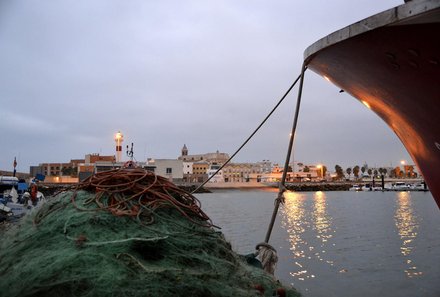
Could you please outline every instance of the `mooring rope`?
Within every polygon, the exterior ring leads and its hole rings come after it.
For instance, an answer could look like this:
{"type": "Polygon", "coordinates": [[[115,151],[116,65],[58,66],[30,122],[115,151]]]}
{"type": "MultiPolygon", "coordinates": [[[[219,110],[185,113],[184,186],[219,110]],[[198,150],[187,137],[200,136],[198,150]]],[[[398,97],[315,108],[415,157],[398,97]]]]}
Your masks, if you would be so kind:
{"type": "Polygon", "coordinates": [[[297,101],[293,123],[292,129],[291,131],[289,144],[286,157],[282,178],[279,184],[279,192],[277,197],[275,200],[275,205],[271,220],[269,225],[265,239],[265,243],[269,242],[270,237],[273,227],[277,214],[280,203],[284,203],[284,198],[283,194],[286,189],[285,186],[285,182],[289,165],[289,162],[291,158],[293,145],[295,137],[298,120],[302,93],[304,78],[304,74],[307,68],[303,63],[300,78],[301,78],[298,93],[297,101]]]}
{"type": "Polygon", "coordinates": [[[192,194],[196,192],[200,189],[207,183],[219,172],[227,165],[250,140],[265,123],[278,107],[284,100],[296,84],[301,77],[301,73],[288,89],[282,97],[275,106],[269,113],[265,118],[251,134],[244,142],[233,154],[219,169],[204,182],[200,185],[194,190],[190,193],[192,194]]]}
{"type": "Polygon", "coordinates": [[[277,253],[275,248],[267,243],[262,242],[264,243],[261,243],[257,244],[256,248],[257,252],[256,251],[255,255],[260,257],[262,266],[264,270],[270,274],[274,275],[275,270],[278,259],[277,253]]]}

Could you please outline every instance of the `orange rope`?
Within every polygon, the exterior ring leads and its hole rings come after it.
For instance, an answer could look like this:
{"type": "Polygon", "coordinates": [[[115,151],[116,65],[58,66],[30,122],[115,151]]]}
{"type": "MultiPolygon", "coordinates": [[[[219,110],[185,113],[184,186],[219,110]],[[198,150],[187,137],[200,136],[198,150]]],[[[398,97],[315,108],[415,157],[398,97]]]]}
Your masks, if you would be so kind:
{"type": "MultiPolygon", "coordinates": [[[[140,218],[144,208],[154,211],[161,208],[174,208],[180,213],[188,219],[197,224],[205,226],[213,226],[208,216],[200,208],[201,204],[199,200],[191,194],[181,189],[165,178],[143,169],[139,168],[122,168],[98,173],[88,178],[77,185],[71,198],[71,201],[76,208],[82,211],[95,211],[106,210],[117,216],[127,216],[140,218]],[[76,197],[79,190],[95,191],[94,202],[97,208],[87,208],[78,206],[76,202],[76,197]]],[[[150,214],[148,221],[153,222],[150,214]]]]}

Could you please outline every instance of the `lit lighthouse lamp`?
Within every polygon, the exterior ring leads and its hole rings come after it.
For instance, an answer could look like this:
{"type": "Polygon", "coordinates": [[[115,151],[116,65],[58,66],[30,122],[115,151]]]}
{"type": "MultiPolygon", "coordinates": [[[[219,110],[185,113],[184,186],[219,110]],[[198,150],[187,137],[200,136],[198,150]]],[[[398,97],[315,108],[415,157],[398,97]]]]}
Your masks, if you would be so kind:
{"type": "Polygon", "coordinates": [[[123,137],[122,133],[119,131],[118,131],[115,136],[116,148],[116,162],[121,162],[122,147],[123,137]]]}

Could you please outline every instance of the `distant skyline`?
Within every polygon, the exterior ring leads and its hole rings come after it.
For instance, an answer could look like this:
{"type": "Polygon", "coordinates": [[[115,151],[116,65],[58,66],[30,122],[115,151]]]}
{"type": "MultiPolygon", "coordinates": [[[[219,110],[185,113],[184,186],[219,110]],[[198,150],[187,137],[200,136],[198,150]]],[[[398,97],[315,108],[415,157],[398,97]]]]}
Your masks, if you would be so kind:
{"type": "MultiPolygon", "coordinates": [[[[0,1],[0,95],[1,141],[0,170],[12,170],[13,159],[17,157],[17,171],[27,172],[30,166],[45,162],[67,162],[90,153],[115,154],[114,134],[120,130],[124,135],[124,146],[133,142],[135,158],[140,161],[150,158],[177,158],[184,143],[193,154],[219,151],[232,154],[274,106],[300,72],[304,50],[315,41],[352,23],[403,3],[403,1],[387,0],[373,3],[365,0],[355,1],[310,2],[230,0],[211,2],[198,0],[184,1],[169,0],[161,1],[33,1],[0,1]]],[[[302,103],[295,144],[294,160],[310,164],[323,163],[332,171],[336,163],[345,168],[366,162],[371,166],[398,166],[401,160],[412,161],[398,138],[382,120],[356,100],[309,70],[305,78],[302,103]]],[[[233,161],[238,162],[255,162],[268,159],[275,163],[284,163],[297,95],[297,86],[270,120],[233,161]]]]}

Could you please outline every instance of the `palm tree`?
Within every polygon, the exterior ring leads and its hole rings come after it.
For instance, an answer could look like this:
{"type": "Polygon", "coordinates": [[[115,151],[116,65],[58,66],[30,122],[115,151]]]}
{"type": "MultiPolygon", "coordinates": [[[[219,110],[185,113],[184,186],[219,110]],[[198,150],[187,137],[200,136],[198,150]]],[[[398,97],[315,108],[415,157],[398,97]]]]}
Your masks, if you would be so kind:
{"type": "Polygon", "coordinates": [[[349,166],[346,170],[347,175],[348,174],[350,180],[351,171],[352,173],[352,168],[350,167],[349,166]]]}
{"type": "Polygon", "coordinates": [[[360,169],[358,165],[356,165],[353,169],[353,173],[356,178],[356,180],[359,176],[359,171],[360,169]]]}
{"type": "Polygon", "coordinates": [[[344,175],[342,167],[338,165],[335,166],[335,171],[337,175],[338,180],[339,179],[342,179],[344,175]]]}
{"type": "Polygon", "coordinates": [[[379,173],[382,175],[384,175],[383,169],[384,170],[383,168],[379,168],[379,173]]]}

